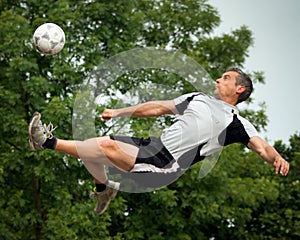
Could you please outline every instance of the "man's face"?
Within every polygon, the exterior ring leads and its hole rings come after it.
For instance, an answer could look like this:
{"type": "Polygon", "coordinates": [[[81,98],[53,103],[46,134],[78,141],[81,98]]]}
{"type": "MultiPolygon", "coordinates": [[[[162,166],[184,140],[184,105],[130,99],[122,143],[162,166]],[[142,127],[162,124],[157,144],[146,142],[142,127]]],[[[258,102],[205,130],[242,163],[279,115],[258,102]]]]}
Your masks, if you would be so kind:
{"type": "Polygon", "coordinates": [[[239,94],[243,92],[244,90],[244,86],[238,85],[236,85],[236,80],[238,76],[238,73],[233,71],[228,71],[223,74],[222,77],[216,80],[216,87],[214,93],[215,98],[222,100],[231,104],[236,103],[239,94]]]}

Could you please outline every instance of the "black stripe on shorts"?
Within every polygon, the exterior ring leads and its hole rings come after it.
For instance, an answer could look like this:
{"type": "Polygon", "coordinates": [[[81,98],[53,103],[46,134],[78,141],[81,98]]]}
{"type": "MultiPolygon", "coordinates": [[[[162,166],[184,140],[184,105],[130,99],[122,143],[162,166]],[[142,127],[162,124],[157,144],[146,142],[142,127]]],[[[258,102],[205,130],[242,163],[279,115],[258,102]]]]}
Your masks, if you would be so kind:
{"type": "Polygon", "coordinates": [[[136,160],[136,164],[139,163],[144,163],[154,165],[154,166],[159,168],[163,168],[169,164],[170,162],[174,160],[173,156],[170,153],[165,147],[161,141],[160,138],[154,137],[153,136],[145,139],[146,138],[141,138],[125,136],[110,136],[111,140],[116,140],[122,142],[133,145],[139,148],[138,154],[136,160]]]}

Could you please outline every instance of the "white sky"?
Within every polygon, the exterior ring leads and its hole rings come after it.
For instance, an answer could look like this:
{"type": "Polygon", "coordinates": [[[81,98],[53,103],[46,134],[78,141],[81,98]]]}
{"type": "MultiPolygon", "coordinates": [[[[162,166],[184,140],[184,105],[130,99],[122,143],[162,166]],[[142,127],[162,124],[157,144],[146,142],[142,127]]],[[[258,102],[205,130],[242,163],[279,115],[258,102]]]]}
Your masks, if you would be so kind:
{"type": "Polygon", "coordinates": [[[255,86],[255,91],[253,95],[256,104],[264,101],[267,107],[266,112],[269,119],[269,123],[267,127],[267,132],[261,134],[262,137],[267,139],[272,145],[276,140],[283,140],[284,143],[289,143],[290,136],[300,132],[300,76],[299,72],[300,68],[300,0],[209,0],[208,3],[217,8],[222,21],[221,26],[216,30],[216,34],[227,33],[244,25],[248,26],[253,33],[254,39],[254,43],[249,52],[249,56],[245,65],[245,71],[264,71],[266,85],[259,84],[255,86]]]}

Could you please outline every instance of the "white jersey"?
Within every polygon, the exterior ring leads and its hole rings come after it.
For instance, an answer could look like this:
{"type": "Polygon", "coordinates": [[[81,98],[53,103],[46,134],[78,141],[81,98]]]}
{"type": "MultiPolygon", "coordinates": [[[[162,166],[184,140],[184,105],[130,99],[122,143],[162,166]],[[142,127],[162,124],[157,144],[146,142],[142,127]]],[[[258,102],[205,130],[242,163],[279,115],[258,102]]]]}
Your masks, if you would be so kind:
{"type": "Polygon", "coordinates": [[[200,93],[189,93],[174,99],[175,106],[180,114],[175,120],[174,123],[163,131],[161,138],[162,143],[169,151],[176,161],[187,158],[191,159],[191,154],[194,156],[193,163],[200,161],[205,157],[211,155],[215,152],[221,150],[223,146],[237,142],[242,143],[247,146],[250,138],[257,135],[257,132],[254,126],[247,120],[239,115],[238,109],[236,107],[210,96],[200,93]]]}

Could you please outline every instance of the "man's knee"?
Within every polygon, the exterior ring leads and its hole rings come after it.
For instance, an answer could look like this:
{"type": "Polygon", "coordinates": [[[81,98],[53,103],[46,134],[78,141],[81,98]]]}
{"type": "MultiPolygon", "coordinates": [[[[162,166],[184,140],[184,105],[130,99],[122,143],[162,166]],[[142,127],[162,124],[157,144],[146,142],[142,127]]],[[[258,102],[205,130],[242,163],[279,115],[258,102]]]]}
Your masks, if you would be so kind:
{"type": "Polygon", "coordinates": [[[113,164],[114,165],[120,168],[125,171],[130,171],[133,167],[135,163],[136,156],[132,155],[129,150],[123,147],[120,147],[120,143],[116,141],[109,138],[105,138],[107,139],[103,139],[99,140],[99,145],[103,153],[113,164]]]}
{"type": "Polygon", "coordinates": [[[99,145],[104,148],[116,148],[117,146],[116,142],[114,140],[107,138],[99,140],[99,145]]]}

